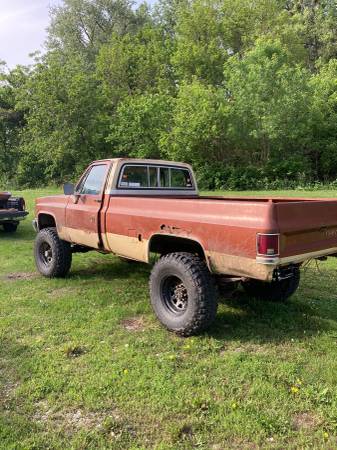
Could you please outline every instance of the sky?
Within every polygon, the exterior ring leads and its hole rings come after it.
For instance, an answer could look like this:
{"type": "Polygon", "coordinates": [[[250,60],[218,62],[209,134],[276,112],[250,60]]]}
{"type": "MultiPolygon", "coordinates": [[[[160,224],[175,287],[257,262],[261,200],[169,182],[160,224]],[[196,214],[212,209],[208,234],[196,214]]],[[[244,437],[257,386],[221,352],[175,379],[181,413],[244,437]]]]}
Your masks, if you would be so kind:
{"type": "Polygon", "coordinates": [[[0,0],[0,60],[5,61],[10,69],[19,64],[27,65],[34,61],[27,55],[38,50],[43,51],[43,46],[46,36],[46,29],[49,23],[49,8],[62,3],[62,0],[0,0]]]}
{"type": "Polygon", "coordinates": [[[0,60],[4,60],[11,69],[18,64],[30,64],[33,60],[27,55],[37,50],[41,50],[46,37],[46,31],[49,21],[49,8],[61,3],[61,0],[0,0],[0,60]]]}

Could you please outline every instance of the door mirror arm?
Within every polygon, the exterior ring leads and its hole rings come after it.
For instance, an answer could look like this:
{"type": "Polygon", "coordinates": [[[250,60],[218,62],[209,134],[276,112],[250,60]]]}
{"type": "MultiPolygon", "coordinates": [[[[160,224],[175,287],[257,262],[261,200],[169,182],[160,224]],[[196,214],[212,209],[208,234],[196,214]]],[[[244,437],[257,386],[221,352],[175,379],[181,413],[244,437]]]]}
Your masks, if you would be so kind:
{"type": "Polygon", "coordinates": [[[78,192],[75,192],[74,195],[74,204],[77,204],[81,196],[82,195],[78,192]]]}

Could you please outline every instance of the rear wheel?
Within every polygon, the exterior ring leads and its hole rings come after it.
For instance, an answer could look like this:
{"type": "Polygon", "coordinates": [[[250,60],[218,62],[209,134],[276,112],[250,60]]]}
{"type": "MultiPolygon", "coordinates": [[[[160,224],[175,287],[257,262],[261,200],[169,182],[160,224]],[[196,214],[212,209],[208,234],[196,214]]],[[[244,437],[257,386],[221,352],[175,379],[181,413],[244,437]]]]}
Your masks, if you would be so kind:
{"type": "Polygon", "coordinates": [[[43,275],[50,278],[58,278],[65,277],[70,270],[72,259],[72,254],[70,244],[67,242],[59,239],[56,228],[46,228],[41,230],[38,234],[35,241],[35,247],[34,251],[36,266],[39,272],[43,275]]]}
{"type": "Polygon", "coordinates": [[[17,223],[4,223],[3,226],[5,232],[10,232],[8,233],[16,232],[18,225],[17,223]]]}
{"type": "Polygon", "coordinates": [[[276,302],[285,302],[290,296],[294,294],[298,287],[300,282],[300,272],[297,268],[293,273],[293,275],[288,278],[276,280],[269,282],[270,283],[252,279],[246,282],[242,283],[243,287],[248,294],[254,297],[269,301],[276,302]]]}
{"type": "Polygon", "coordinates": [[[162,324],[171,331],[183,336],[188,336],[196,334],[206,329],[213,321],[216,315],[217,307],[216,293],[213,280],[204,261],[197,256],[189,253],[171,253],[160,258],[155,265],[152,271],[150,279],[150,287],[151,303],[154,311],[157,317],[162,324]]]}

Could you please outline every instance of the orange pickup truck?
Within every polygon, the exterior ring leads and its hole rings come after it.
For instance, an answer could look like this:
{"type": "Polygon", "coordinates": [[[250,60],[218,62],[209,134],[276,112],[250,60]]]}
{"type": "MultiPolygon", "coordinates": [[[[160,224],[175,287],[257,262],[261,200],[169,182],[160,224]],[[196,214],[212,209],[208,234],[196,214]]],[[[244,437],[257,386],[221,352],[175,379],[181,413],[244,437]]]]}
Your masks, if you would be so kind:
{"type": "Polygon", "coordinates": [[[215,317],[217,308],[216,284],[225,289],[241,284],[250,295],[273,301],[284,301],[293,294],[299,285],[301,264],[311,259],[324,259],[337,253],[337,200],[324,199],[228,197],[199,196],[193,171],[188,164],[155,160],[109,159],[92,162],[75,186],[66,183],[63,194],[36,199],[36,217],[33,223],[37,234],[34,251],[37,268],[45,277],[64,277],[71,268],[72,253],[93,250],[105,253],[113,253],[126,259],[151,263],[150,254],[158,255],[150,276],[150,290],[151,304],[158,319],[169,329],[181,335],[192,335],[208,327],[215,317]]]}

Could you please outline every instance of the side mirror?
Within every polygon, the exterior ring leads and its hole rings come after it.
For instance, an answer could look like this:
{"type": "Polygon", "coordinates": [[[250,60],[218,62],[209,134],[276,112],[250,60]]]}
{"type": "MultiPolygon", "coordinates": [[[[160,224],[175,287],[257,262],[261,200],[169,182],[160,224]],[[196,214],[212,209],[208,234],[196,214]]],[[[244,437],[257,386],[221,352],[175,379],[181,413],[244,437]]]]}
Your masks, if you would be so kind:
{"type": "Polygon", "coordinates": [[[73,195],[74,193],[74,189],[75,191],[74,185],[70,183],[65,183],[63,187],[64,194],[67,195],[73,195]]]}

